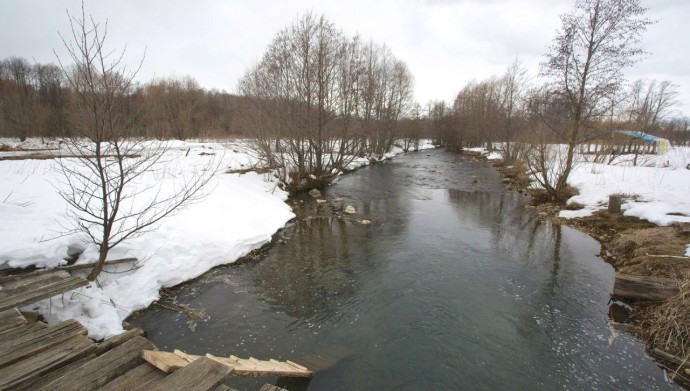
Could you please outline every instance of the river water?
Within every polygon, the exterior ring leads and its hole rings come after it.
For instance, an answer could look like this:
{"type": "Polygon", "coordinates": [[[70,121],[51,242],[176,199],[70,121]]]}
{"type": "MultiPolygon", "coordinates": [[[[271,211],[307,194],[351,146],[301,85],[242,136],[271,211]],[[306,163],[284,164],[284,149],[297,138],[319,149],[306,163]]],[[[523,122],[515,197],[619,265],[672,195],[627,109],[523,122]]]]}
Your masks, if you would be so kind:
{"type": "Polygon", "coordinates": [[[246,357],[320,361],[323,367],[310,381],[272,378],[230,380],[228,384],[241,390],[252,390],[267,382],[295,390],[376,390],[399,389],[446,390],[582,390],[636,390],[675,389],[645,354],[641,343],[628,335],[611,331],[608,321],[607,306],[615,271],[597,256],[600,249],[597,241],[573,229],[539,221],[522,196],[503,190],[499,175],[485,162],[437,150],[409,154],[347,175],[325,191],[326,204],[318,204],[309,197],[293,200],[298,217],[280,235],[284,238],[258,260],[235,266],[217,268],[197,280],[174,290],[171,300],[203,311],[210,319],[193,324],[186,315],[154,307],[129,319],[148,333],[148,337],[162,350],[180,349],[188,353],[246,357]],[[353,216],[342,215],[341,208],[351,203],[359,212],[353,216]]]}

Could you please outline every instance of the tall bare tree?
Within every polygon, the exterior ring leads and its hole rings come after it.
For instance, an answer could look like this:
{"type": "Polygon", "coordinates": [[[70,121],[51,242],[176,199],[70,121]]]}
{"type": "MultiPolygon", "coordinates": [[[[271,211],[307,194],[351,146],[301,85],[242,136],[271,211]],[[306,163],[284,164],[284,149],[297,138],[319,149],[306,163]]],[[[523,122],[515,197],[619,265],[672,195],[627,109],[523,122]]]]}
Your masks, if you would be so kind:
{"type": "Polygon", "coordinates": [[[501,89],[502,93],[501,102],[504,120],[504,124],[502,130],[505,146],[502,151],[503,157],[506,162],[513,162],[517,157],[516,151],[512,144],[524,121],[520,118],[524,110],[524,97],[527,87],[527,71],[517,58],[508,68],[501,80],[501,89]]]}
{"type": "Polygon", "coordinates": [[[122,63],[124,52],[113,52],[106,48],[107,24],[102,25],[87,16],[82,2],[81,14],[77,17],[68,13],[71,29],[70,39],[60,35],[74,65],[68,65],[58,59],[74,96],[75,133],[78,137],[68,140],[66,146],[75,159],[58,159],[63,176],[59,192],[71,208],[69,214],[74,232],[80,233],[97,246],[99,251],[98,260],[88,276],[88,280],[94,281],[101,271],[110,250],[124,241],[153,229],[159,221],[202,196],[201,188],[209,182],[214,170],[202,171],[190,178],[179,178],[174,189],[163,188],[160,180],[166,177],[165,164],[167,146],[163,143],[148,147],[139,139],[131,137],[130,131],[134,125],[136,117],[130,106],[137,69],[129,70],[122,63]],[[154,172],[158,180],[144,177],[154,172]]]}
{"type": "Polygon", "coordinates": [[[562,95],[570,112],[571,121],[568,126],[566,139],[567,147],[565,167],[558,177],[550,195],[554,200],[560,200],[563,196],[573,164],[574,153],[584,125],[605,113],[609,106],[607,102],[620,89],[623,78],[623,70],[638,61],[642,51],[640,47],[641,36],[653,22],[645,16],[647,9],[640,6],[640,0],[576,0],[573,10],[561,16],[561,26],[546,56],[546,61],[541,64],[541,74],[550,79],[553,91],[562,95]]]}

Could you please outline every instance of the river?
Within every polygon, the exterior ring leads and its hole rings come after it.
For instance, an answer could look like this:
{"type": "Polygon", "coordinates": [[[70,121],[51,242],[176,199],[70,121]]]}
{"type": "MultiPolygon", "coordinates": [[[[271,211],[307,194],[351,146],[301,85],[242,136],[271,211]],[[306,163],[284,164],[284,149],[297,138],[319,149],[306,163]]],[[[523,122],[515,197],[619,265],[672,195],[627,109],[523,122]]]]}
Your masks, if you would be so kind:
{"type": "Polygon", "coordinates": [[[574,229],[540,221],[523,196],[503,189],[499,175],[488,163],[438,150],[410,153],[347,175],[325,190],[325,205],[306,196],[292,201],[298,217],[281,232],[279,242],[256,261],[214,269],[201,278],[172,290],[175,302],[202,310],[210,319],[193,324],[182,314],[155,307],[131,317],[130,322],[143,328],[161,350],[183,349],[186,353],[297,360],[301,357],[322,358],[324,366],[310,381],[272,378],[230,380],[228,384],[241,390],[255,389],[267,382],[295,390],[372,390],[403,389],[453,390],[564,390],[634,390],[677,389],[665,381],[663,373],[644,352],[643,344],[627,334],[612,332],[606,311],[615,271],[597,256],[601,247],[594,239],[574,229]],[[339,211],[349,203],[357,208],[357,215],[347,216],[339,211]]]}

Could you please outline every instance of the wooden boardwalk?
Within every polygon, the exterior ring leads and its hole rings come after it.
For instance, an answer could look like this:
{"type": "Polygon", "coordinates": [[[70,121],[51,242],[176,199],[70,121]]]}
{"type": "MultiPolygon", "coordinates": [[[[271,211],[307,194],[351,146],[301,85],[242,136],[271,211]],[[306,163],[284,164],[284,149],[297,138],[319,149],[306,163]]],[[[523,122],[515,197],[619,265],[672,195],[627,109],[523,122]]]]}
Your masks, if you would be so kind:
{"type": "MultiPolygon", "coordinates": [[[[288,362],[284,363],[273,360],[263,361],[253,359],[243,360],[235,357],[193,356],[177,351],[171,354],[185,362],[165,372],[143,359],[146,354],[166,354],[157,350],[153,343],[143,337],[143,331],[137,328],[99,343],[94,342],[87,337],[87,330],[74,319],[51,325],[40,322],[30,323],[16,307],[61,294],[88,284],[86,280],[72,276],[64,271],[52,272],[35,272],[12,276],[0,276],[0,390],[114,390],[131,391],[141,390],[152,391],[162,390],[226,391],[232,389],[224,384],[227,378],[233,376],[254,376],[258,375],[310,377],[312,373],[300,365],[288,362]]],[[[262,387],[261,391],[282,391],[278,387],[267,384],[262,387]]]]}

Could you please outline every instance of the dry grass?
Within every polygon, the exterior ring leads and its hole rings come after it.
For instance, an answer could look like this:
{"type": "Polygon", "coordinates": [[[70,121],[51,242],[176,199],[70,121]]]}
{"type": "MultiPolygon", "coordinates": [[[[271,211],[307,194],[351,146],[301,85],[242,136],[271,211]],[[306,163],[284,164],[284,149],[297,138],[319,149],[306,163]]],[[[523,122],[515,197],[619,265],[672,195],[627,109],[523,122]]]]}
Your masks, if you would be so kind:
{"type": "Polygon", "coordinates": [[[665,352],[663,356],[655,355],[663,361],[663,366],[667,368],[671,377],[686,388],[690,388],[690,273],[685,278],[677,295],[669,299],[659,306],[649,308],[643,328],[645,332],[650,349],[665,352]]]}
{"type": "Polygon", "coordinates": [[[618,271],[625,274],[643,276],[666,277],[670,278],[683,279],[690,275],[690,258],[683,257],[686,246],[690,240],[681,225],[672,227],[659,227],[635,230],[630,230],[621,234],[609,244],[609,250],[614,254],[611,261],[618,271]]]}
{"type": "Polygon", "coordinates": [[[652,312],[651,317],[654,321],[650,322],[649,333],[649,338],[650,346],[664,351],[681,358],[685,359],[690,358],[690,274],[680,288],[680,292],[657,307],[652,312]]]}

